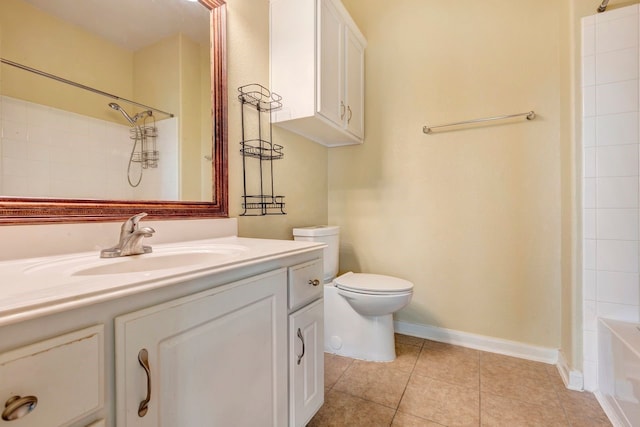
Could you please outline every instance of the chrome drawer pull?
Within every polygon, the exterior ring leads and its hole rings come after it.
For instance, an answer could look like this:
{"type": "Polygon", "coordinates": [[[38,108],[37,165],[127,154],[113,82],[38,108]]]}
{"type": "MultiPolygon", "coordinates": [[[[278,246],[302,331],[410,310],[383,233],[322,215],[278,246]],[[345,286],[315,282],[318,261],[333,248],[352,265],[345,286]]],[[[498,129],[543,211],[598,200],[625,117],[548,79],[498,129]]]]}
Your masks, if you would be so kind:
{"type": "Polygon", "coordinates": [[[151,394],[151,380],[150,367],[148,359],[148,351],[145,349],[141,349],[138,355],[138,360],[140,364],[144,369],[146,373],[147,381],[147,394],[144,400],[140,401],[138,412],[139,417],[143,417],[147,414],[148,408],[148,403],[150,402],[151,394]]]}
{"type": "Polygon", "coordinates": [[[317,279],[315,279],[311,280],[311,278],[308,282],[308,284],[314,286],[318,286],[320,283],[321,282],[317,279]]]}
{"type": "Polygon", "coordinates": [[[37,397],[33,396],[27,396],[23,397],[17,396],[11,396],[5,403],[5,408],[2,413],[2,420],[9,421],[16,420],[25,416],[32,412],[36,408],[38,401],[37,397]]]}
{"type": "Polygon", "coordinates": [[[298,328],[297,333],[297,337],[301,340],[302,344],[302,352],[299,356],[298,354],[297,364],[300,365],[301,361],[304,356],[305,352],[305,345],[304,338],[301,332],[301,330],[302,329],[298,328]]]}

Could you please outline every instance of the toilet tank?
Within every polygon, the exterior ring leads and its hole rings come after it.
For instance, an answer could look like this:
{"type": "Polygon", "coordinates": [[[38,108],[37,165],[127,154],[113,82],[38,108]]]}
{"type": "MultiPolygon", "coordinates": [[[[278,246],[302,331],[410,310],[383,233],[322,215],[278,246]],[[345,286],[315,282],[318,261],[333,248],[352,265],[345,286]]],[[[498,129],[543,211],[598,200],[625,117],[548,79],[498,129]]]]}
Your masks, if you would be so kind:
{"type": "Polygon", "coordinates": [[[307,227],[295,228],[293,230],[294,240],[301,241],[321,242],[328,245],[323,251],[323,275],[324,283],[329,283],[337,276],[338,270],[339,236],[339,226],[332,226],[323,225],[307,227]]]}

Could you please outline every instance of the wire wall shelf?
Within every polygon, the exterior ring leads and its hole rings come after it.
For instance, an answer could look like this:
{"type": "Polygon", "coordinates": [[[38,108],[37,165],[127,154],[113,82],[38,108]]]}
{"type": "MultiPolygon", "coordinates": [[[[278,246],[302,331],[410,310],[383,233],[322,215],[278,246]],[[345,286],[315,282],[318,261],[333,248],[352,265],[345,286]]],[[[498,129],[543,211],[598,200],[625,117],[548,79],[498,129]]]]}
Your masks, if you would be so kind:
{"type": "Polygon", "coordinates": [[[262,85],[256,84],[249,84],[238,88],[239,93],[238,98],[242,105],[241,110],[242,136],[240,153],[242,154],[243,175],[242,216],[286,215],[284,208],[284,196],[275,194],[274,183],[273,161],[284,158],[283,146],[272,142],[272,134],[271,111],[278,109],[282,106],[282,97],[270,91],[262,85]],[[255,138],[248,138],[249,133],[255,138]],[[249,160],[256,158],[257,162],[249,160]]]}
{"type": "Polygon", "coordinates": [[[271,92],[263,86],[258,84],[250,84],[239,87],[238,90],[240,93],[238,96],[239,100],[244,104],[252,105],[259,111],[269,112],[278,109],[282,107],[282,102],[281,104],[282,97],[275,93],[271,92]]]}
{"type": "Polygon", "coordinates": [[[240,142],[241,148],[241,153],[246,156],[266,160],[277,160],[283,158],[283,145],[273,144],[267,141],[255,139],[240,142]]]}

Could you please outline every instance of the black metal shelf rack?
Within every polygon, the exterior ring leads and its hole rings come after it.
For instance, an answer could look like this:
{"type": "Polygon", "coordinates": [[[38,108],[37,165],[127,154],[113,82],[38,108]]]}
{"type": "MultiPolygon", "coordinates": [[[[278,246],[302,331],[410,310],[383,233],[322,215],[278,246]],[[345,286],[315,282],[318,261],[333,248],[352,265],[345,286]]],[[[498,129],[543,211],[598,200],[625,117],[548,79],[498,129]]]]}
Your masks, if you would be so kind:
{"type": "Polygon", "coordinates": [[[238,88],[239,93],[238,98],[241,102],[242,138],[240,151],[242,155],[243,177],[242,216],[284,215],[284,196],[275,194],[274,187],[273,161],[283,159],[283,146],[272,143],[272,134],[271,111],[282,107],[281,97],[259,84],[248,84],[238,88]],[[259,175],[258,182],[249,183],[247,162],[249,158],[258,159],[259,175]],[[245,107],[257,111],[257,122],[254,127],[249,126],[245,111],[245,107]],[[258,185],[255,189],[260,194],[249,194],[248,184],[258,185]],[[249,133],[258,137],[251,139],[246,138],[249,133]],[[265,114],[267,118],[266,124],[262,122],[265,114]]]}

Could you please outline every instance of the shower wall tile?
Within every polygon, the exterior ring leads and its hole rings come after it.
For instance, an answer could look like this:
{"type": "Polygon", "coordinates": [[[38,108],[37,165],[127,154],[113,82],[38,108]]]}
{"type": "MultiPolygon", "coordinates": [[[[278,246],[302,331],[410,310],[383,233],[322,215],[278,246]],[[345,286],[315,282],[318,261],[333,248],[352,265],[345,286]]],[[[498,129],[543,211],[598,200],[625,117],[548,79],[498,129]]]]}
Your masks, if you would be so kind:
{"type": "Polygon", "coordinates": [[[604,177],[596,179],[596,208],[638,208],[638,177],[604,177]]]}
{"type": "Polygon", "coordinates": [[[638,273],[638,241],[598,240],[596,248],[596,269],[599,271],[610,271],[621,272],[638,273]]]}
{"type": "Polygon", "coordinates": [[[583,296],[585,300],[596,300],[597,296],[597,291],[596,274],[597,274],[596,270],[583,270],[583,296]]]}
{"type": "Polygon", "coordinates": [[[596,218],[596,234],[595,238],[599,239],[618,240],[637,240],[640,238],[638,229],[639,225],[638,220],[640,212],[636,209],[602,209],[594,210],[590,209],[585,211],[587,212],[597,211],[596,218]]]}
{"type": "Polygon", "coordinates": [[[637,16],[639,12],[639,9],[637,4],[630,6],[621,8],[613,9],[611,8],[607,9],[607,13],[600,13],[591,16],[594,20],[594,24],[599,24],[620,19],[625,17],[632,16],[637,16]]]}
{"type": "Polygon", "coordinates": [[[591,86],[596,85],[596,62],[595,55],[591,55],[582,57],[582,87],[591,86]]]}
{"type": "Polygon", "coordinates": [[[590,86],[583,88],[582,100],[583,102],[583,116],[586,117],[596,116],[596,86],[590,86]]]}
{"type": "MultiPolygon", "coordinates": [[[[594,117],[583,118],[582,128],[583,142],[583,147],[591,147],[596,145],[596,118],[594,117]]],[[[636,128],[636,135],[637,133],[637,126],[636,128]]]]}
{"type": "Polygon", "coordinates": [[[596,251],[597,247],[596,244],[596,240],[591,239],[587,239],[584,241],[583,254],[583,267],[588,270],[596,270],[596,251]]]}
{"type": "Polygon", "coordinates": [[[23,141],[27,139],[27,128],[25,123],[9,120],[4,118],[1,123],[2,123],[2,137],[17,140],[21,140],[23,141]]]}
{"type": "MultiPolygon", "coordinates": [[[[601,116],[595,118],[595,129],[593,134],[586,136],[585,145],[586,147],[595,136],[596,144],[599,146],[638,143],[639,139],[639,126],[638,111],[611,115],[601,116]]],[[[586,131],[593,131],[589,127],[586,131]]]]}
{"type": "Polygon", "coordinates": [[[588,209],[596,208],[596,178],[585,178],[583,181],[583,208],[588,209]]]}
{"type": "Polygon", "coordinates": [[[595,86],[596,95],[595,98],[595,108],[597,116],[604,115],[638,111],[638,80],[628,80],[630,81],[619,82],[595,86]]]}
{"type": "Polygon", "coordinates": [[[596,154],[597,152],[595,147],[589,148],[584,148],[584,158],[583,177],[596,177],[596,154]]]}
{"type": "Polygon", "coordinates": [[[583,337],[585,349],[583,356],[585,361],[596,362],[597,360],[597,331],[593,330],[585,330],[583,333],[583,337]]]}
{"type": "Polygon", "coordinates": [[[594,58],[594,69],[590,70],[587,66],[591,66],[584,57],[585,65],[585,72],[595,73],[595,84],[605,84],[615,82],[638,79],[638,66],[639,54],[637,46],[636,47],[603,53],[594,58]]]}
{"type": "Polygon", "coordinates": [[[597,235],[596,231],[597,227],[596,222],[596,209],[585,209],[583,219],[583,235],[585,239],[595,239],[597,235]]]}
{"type": "Polygon", "coordinates": [[[630,322],[640,322],[640,314],[638,311],[638,301],[629,301],[629,304],[622,304],[603,302],[597,302],[597,316],[615,320],[630,322]]]}
{"type": "MultiPolygon", "coordinates": [[[[629,144],[627,145],[617,145],[601,147],[597,147],[595,159],[598,177],[614,177],[637,176],[639,171],[638,156],[638,144],[629,144]]],[[[589,160],[585,158],[585,163],[589,160]]],[[[595,174],[590,176],[597,176],[595,174]]]]}
{"type": "Polygon", "coordinates": [[[597,331],[597,306],[596,301],[592,300],[585,300],[583,306],[583,323],[585,331],[597,331]]]}
{"type": "Polygon", "coordinates": [[[596,50],[596,54],[638,46],[638,18],[636,13],[629,14],[618,19],[614,19],[610,16],[603,16],[606,14],[601,14],[601,16],[596,17],[595,36],[596,50]]]}
{"type": "MultiPolygon", "coordinates": [[[[596,36],[595,25],[591,24],[587,20],[583,18],[581,52],[583,56],[595,55],[596,42],[595,38],[596,36]]],[[[595,23],[595,20],[590,21],[595,23]]]]}
{"type": "Polygon", "coordinates": [[[17,100],[8,98],[3,104],[2,114],[3,120],[7,120],[19,123],[23,125],[27,124],[27,109],[26,104],[22,101],[17,100]]]}
{"type": "Polygon", "coordinates": [[[27,160],[27,146],[25,141],[11,139],[9,138],[3,138],[3,157],[9,158],[17,160],[27,160]]]}
{"type": "Polygon", "coordinates": [[[597,300],[600,302],[623,304],[627,305],[638,302],[640,298],[640,290],[638,286],[640,276],[636,273],[615,272],[607,271],[599,271],[597,274],[597,300]]]}
{"type": "MultiPolygon", "coordinates": [[[[0,194],[13,196],[46,197],[96,197],[97,192],[102,198],[123,199],[132,199],[135,195],[126,178],[127,166],[132,146],[128,126],[103,121],[12,98],[0,96],[0,194]]],[[[161,180],[153,178],[144,181],[137,190],[136,198],[159,198],[164,189],[153,187],[162,185],[161,180]]],[[[172,171],[163,171],[177,177],[177,159],[172,171]]],[[[177,155],[177,146],[173,143],[172,151],[177,155]]]]}

